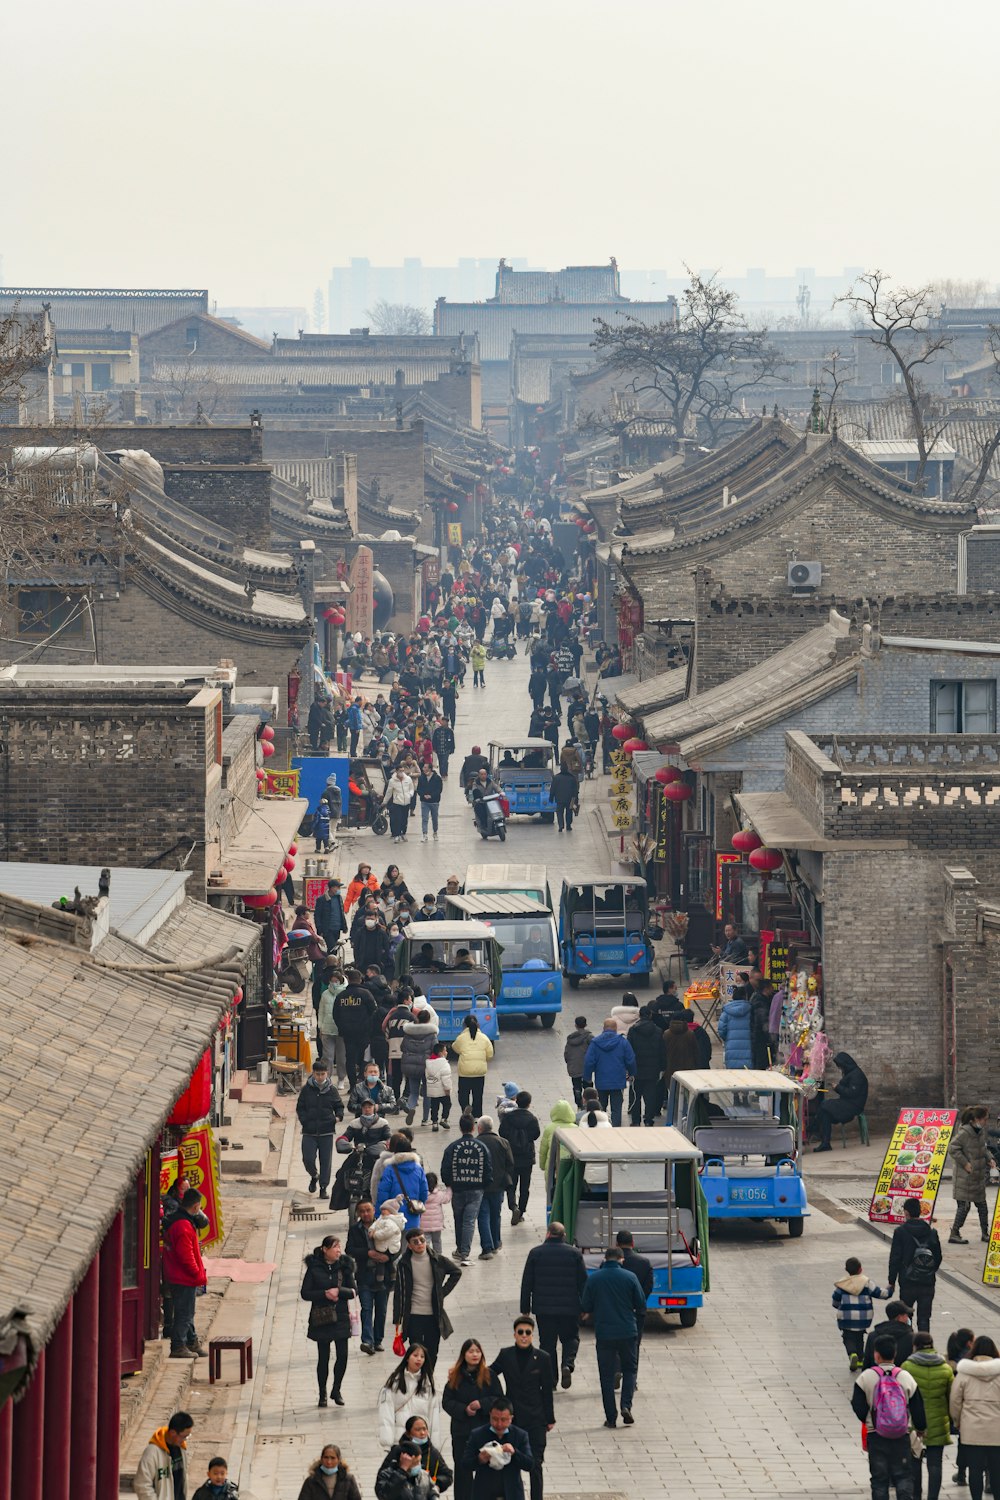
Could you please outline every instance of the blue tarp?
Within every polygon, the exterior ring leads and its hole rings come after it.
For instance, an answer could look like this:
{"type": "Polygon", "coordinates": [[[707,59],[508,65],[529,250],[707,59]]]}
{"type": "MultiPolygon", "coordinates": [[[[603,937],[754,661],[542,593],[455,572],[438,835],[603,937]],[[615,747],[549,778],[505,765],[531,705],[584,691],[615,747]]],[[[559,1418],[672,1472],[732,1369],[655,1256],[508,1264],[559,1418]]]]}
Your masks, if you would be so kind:
{"type": "Polygon", "coordinates": [[[341,791],[343,814],[345,818],[349,802],[348,778],[350,761],[346,754],[327,757],[292,757],[292,768],[300,770],[299,796],[308,800],[310,814],[314,813],[329,777],[334,774],[341,791]]]}

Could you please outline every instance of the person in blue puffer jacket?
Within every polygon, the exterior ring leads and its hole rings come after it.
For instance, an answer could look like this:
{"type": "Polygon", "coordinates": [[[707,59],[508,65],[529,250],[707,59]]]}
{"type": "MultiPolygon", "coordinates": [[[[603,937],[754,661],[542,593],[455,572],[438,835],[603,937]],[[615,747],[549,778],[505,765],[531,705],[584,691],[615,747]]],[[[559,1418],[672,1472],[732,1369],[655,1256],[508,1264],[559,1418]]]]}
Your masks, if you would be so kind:
{"type": "Polygon", "coordinates": [[[753,1058],[751,1005],[746,993],[746,987],[742,986],[734,990],[733,999],[723,1006],[718,1021],[718,1033],[724,1044],[725,1067],[729,1069],[750,1068],[753,1058]]]}

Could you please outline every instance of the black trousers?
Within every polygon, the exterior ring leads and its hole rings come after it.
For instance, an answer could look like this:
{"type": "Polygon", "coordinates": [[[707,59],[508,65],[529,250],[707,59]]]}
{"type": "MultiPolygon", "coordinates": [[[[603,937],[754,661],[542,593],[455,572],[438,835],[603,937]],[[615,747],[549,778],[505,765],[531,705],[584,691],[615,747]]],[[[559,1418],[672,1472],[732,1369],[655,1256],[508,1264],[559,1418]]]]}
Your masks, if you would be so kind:
{"type": "MultiPolygon", "coordinates": [[[[942,1478],[943,1446],[928,1446],[925,1450],[928,1477],[927,1500],[939,1500],[942,1478]]],[[[922,1500],[922,1470],[921,1460],[913,1458],[912,1462],[913,1466],[913,1484],[915,1500],[922,1500]]]]}
{"type": "Polygon", "coordinates": [[[317,1343],[317,1381],[320,1395],[325,1395],[329,1369],[330,1347],[332,1342],[335,1347],[335,1356],[332,1391],[339,1393],[348,1362],[350,1339],[346,1337],[333,1340],[327,1339],[317,1343]]]}
{"type": "Polygon", "coordinates": [[[531,1158],[514,1156],[514,1176],[507,1190],[508,1207],[512,1212],[516,1210],[523,1214],[528,1203],[533,1162],[531,1158]]]}
{"type": "Polygon", "coordinates": [[[423,1345],[427,1352],[427,1363],[432,1373],[437,1360],[440,1344],[441,1334],[437,1318],[433,1315],[411,1315],[407,1322],[406,1342],[408,1347],[415,1343],[423,1345]]]}
{"type": "Polygon", "coordinates": [[[970,1494],[973,1500],[982,1500],[984,1489],[983,1483],[984,1473],[989,1475],[991,1489],[994,1496],[1000,1495],[1000,1445],[973,1445],[965,1444],[963,1448],[963,1454],[968,1467],[968,1479],[970,1494]]]}
{"type": "Polygon", "coordinates": [[[650,1127],[658,1111],[661,1081],[658,1076],[652,1079],[635,1079],[632,1088],[632,1103],[630,1115],[632,1126],[638,1126],[642,1121],[650,1127]]]}
{"type": "Polygon", "coordinates": [[[857,1355],[859,1359],[863,1359],[866,1336],[866,1330],[859,1328],[842,1327],[840,1331],[843,1343],[848,1356],[857,1355]]]}
{"type": "Polygon", "coordinates": [[[572,828],[574,813],[572,803],[567,804],[557,803],[556,808],[557,826],[561,831],[564,827],[568,830],[572,828]]]}
{"type": "Polygon", "coordinates": [[[543,1500],[543,1468],[547,1437],[545,1424],[525,1424],[524,1430],[527,1432],[533,1460],[530,1472],[530,1500],[543,1500]]]}
{"type": "MultiPolygon", "coordinates": [[[[895,1487],[896,1500],[913,1500],[913,1464],[909,1438],[887,1439],[870,1432],[867,1437],[872,1500],[889,1500],[891,1484],[895,1487]]],[[[981,1500],[981,1496],[974,1496],[974,1500],[981,1500]]]]}
{"type": "Polygon", "coordinates": [[[916,1309],[916,1326],[919,1331],[927,1332],[930,1328],[930,1320],[935,1291],[935,1281],[925,1284],[909,1283],[901,1277],[899,1291],[900,1298],[908,1305],[916,1309]]]}
{"type": "Polygon", "coordinates": [[[553,1371],[557,1372],[562,1368],[574,1369],[580,1342],[580,1326],[578,1317],[574,1315],[549,1315],[538,1313],[539,1347],[549,1355],[553,1371]],[[562,1354],[561,1361],[557,1356],[557,1348],[560,1341],[562,1346],[562,1354]]]}
{"type": "Polygon", "coordinates": [[[485,1076],[471,1077],[465,1077],[459,1076],[457,1086],[460,1111],[470,1113],[477,1118],[482,1115],[483,1105],[483,1095],[485,1080],[485,1076]]]}

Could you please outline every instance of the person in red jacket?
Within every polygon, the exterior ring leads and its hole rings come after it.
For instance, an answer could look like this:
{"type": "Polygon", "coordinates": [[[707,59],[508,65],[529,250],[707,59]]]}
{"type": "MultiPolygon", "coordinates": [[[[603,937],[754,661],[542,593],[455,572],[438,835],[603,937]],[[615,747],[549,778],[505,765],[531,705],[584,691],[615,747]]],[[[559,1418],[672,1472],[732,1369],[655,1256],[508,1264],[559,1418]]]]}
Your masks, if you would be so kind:
{"type": "Polygon", "coordinates": [[[169,1286],[173,1310],[170,1358],[188,1358],[205,1354],[195,1329],[195,1304],[200,1289],[205,1290],[207,1275],[201,1252],[199,1235],[194,1216],[199,1213],[202,1205],[202,1196],[194,1187],[183,1194],[180,1208],[165,1232],[163,1247],[163,1278],[169,1286]]]}

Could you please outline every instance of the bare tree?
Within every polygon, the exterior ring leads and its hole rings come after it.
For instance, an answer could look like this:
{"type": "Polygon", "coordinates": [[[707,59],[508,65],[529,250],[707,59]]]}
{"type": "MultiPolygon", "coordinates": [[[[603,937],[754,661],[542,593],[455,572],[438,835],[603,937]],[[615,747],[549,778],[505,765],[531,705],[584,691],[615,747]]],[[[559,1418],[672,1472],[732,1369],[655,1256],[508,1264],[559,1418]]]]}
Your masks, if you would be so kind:
{"type": "Polygon", "coordinates": [[[165,417],[185,422],[196,422],[200,418],[211,419],[222,400],[224,388],[221,379],[221,371],[210,365],[198,364],[189,358],[170,364],[156,364],[151,385],[163,404],[165,417]]]}
{"type": "Polygon", "coordinates": [[[678,321],[647,325],[630,318],[612,324],[598,318],[592,347],[604,357],[605,366],[631,376],[628,388],[637,395],[653,393],[667,407],[677,440],[692,430],[702,429],[713,443],[724,420],[739,411],[741,396],[776,376],[781,364],[780,352],[769,343],[766,328],[751,328],[738,308],[738,297],[734,292],[719,285],[714,276],[705,277],[690,271],[678,321]]]}
{"type": "Polygon", "coordinates": [[[0,408],[12,411],[16,422],[15,402],[19,405],[26,394],[29,378],[33,373],[41,371],[53,357],[54,351],[44,315],[25,313],[16,308],[0,318],[0,408]]]}
{"type": "Polygon", "coordinates": [[[919,451],[915,480],[921,481],[934,445],[945,425],[934,421],[940,414],[926,390],[921,377],[924,369],[940,354],[949,352],[954,345],[950,335],[934,328],[932,321],[938,309],[934,291],[930,286],[915,289],[890,287],[887,274],[877,269],[860,276],[847,294],[836,300],[852,309],[874,346],[884,351],[897,367],[909,407],[911,427],[919,451]]]}
{"type": "Polygon", "coordinates": [[[432,331],[432,325],[429,313],[423,308],[406,304],[393,304],[384,299],[379,299],[365,314],[374,332],[380,335],[429,335],[432,331]]]}
{"type": "Polygon", "coordinates": [[[855,374],[855,363],[852,354],[846,355],[836,346],[826,356],[821,369],[820,389],[822,394],[827,395],[825,418],[826,431],[830,431],[837,408],[840,390],[848,384],[855,374]]]}
{"type": "Polygon", "coordinates": [[[958,308],[962,307],[975,308],[996,306],[998,301],[997,288],[984,278],[966,280],[949,278],[940,278],[933,282],[930,289],[938,307],[958,308]]]}
{"type": "MultiPolygon", "coordinates": [[[[976,455],[971,470],[956,490],[954,497],[974,504],[990,480],[993,463],[1000,448],[1000,422],[995,415],[978,424],[975,434],[976,455]]],[[[1000,327],[993,325],[988,329],[988,344],[993,367],[987,378],[987,383],[1000,393],[1000,327]]]]}

